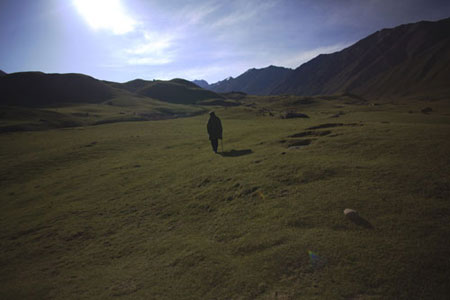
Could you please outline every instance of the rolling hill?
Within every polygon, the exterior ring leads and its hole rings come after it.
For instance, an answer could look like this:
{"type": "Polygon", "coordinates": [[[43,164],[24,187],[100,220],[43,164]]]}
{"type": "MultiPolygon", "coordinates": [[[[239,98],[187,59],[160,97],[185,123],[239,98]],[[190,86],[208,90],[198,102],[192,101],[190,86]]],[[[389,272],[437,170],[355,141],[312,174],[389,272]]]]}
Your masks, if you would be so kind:
{"type": "Polygon", "coordinates": [[[172,103],[183,104],[192,104],[200,101],[212,99],[223,99],[224,97],[214,92],[200,88],[195,84],[189,81],[182,79],[173,79],[168,81],[158,80],[149,81],[141,79],[136,79],[125,83],[121,83],[106,81],[102,81],[83,74],[48,74],[40,72],[20,72],[5,75],[0,77],[0,90],[2,91],[0,99],[0,105],[26,106],[30,106],[34,107],[38,106],[55,105],[71,103],[101,103],[113,98],[122,96],[135,97],[147,97],[158,100],[172,103]]]}
{"type": "Polygon", "coordinates": [[[7,75],[7,73],[3,72],[5,71],[0,70],[0,77],[7,75]]]}
{"type": "Polygon", "coordinates": [[[109,82],[105,81],[109,86],[119,89],[125,90],[138,96],[144,97],[148,97],[162,101],[180,104],[194,104],[205,100],[220,99],[224,99],[224,97],[214,92],[202,88],[192,82],[178,78],[170,80],[149,80],[137,79],[123,83],[109,82]]]}
{"type": "Polygon", "coordinates": [[[35,106],[52,105],[64,103],[99,103],[111,98],[115,95],[114,89],[102,82],[89,76],[81,74],[48,74],[40,72],[21,72],[10,74],[0,77],[0,105],[29,106],[35,106]]]}
{"type": "Polygon", "coordinates": [[[410,97],[415,96],[427,98],[437,98],[450,95],[450,18],[434,22],[421,22],[403,25],[390,29],[385,29],[378,31],[343,50],[332,54],[320,55],[294,70],[290,76],[271,91],[271,94],[287,94],[306,95],[348,93],[357,94],[369,98],[394,97],[410,97]]]}
{"type": "MultiPolygon", "coordinates": [[[[205,108],[182,105],[147,97],[138,93],[141,89],[145,92],[151,82],[142,80],[136,80],[124,84],[99,80],[82,74],[47,74],[39,72],[11,73],[0,78],[0,116],[2,120],[0,127],[0,133],[4,132],[42,130],[56,128],[92,125],[121,122],[157,120],[175,118],[195,115],[206,111],[205,108]]],[[[160,98],[164,98],[165,93],[170,96],[174,85],[185,84],[185,88],[194,90],[190,96],[190,101],[204,100],[204,98],[195,96],[203,93],[216,95],[212,92],[200,89],[191,83],[186,83],[182,80],[174,80],[169,84],[169,88],[161,92],[160,98]]],[[[183,99],[182,94],[172,96],[175,103],[178,95],[183,99]]]]}
{"type": "Polygon", "coordinates": [[[243,92],[248,94],[263,95],[268,95],[273,89],[284,81],[293,71],[292,69],[274,66],[270,66],[262,69],[250,69],[236,78],[230,77],[226,79],[210,85],[207,88],[213,91],[221,93],[234,92],[232,91],[243,92]]]}
{"type": "Polygon", "coordinates": [[[195,84],[189,81],[182,79],[174,79],[167,81],[159,80],[143,82],[141,81],[134,81],[123,84],[130,89],[134,88],[136,94],[172,103],[183,104],[193,104],[200,101],[210,99],[223,99],[224,97],[212,91],[206,90],[199,87],[195,84]]]}

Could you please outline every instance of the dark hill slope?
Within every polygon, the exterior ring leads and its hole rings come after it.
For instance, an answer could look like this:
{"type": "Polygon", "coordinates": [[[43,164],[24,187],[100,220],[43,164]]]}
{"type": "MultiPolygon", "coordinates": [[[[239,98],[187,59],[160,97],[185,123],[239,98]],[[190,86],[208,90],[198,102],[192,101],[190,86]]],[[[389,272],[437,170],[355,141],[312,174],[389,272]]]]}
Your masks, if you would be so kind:
{"type": "Polygon", "coordinates": [[[435,22],[422,22],[403,25],[390,29],[381,30],[361,40],[355,44],[339,52],[325,55],[321,55],[297,68],[287,79],[272,90],[271,94],[294,94],[301,95],[332,94],[344,92],[348,92],[371,98],[411,96],[441,97],[450,95],[450,18],[435,22]]]}
{"type": "Polygon", "coordinates": [[[19,72],[0,77],[0,105],[33,106],[50,105],[64,103],[99,103],[104,101],[113,97],[114,93],[113,88],[94,78],[81,74],[47,74],[39,72],[19,72]]]}
{"type": "Polygon", "coordinates": [[[200,88],[193,83],[183,79],[173,79],[169,81],[155,80],[157,81],[149,81],[140,88],[136,90],[137,94],[168,102],[182,104],[192,104],[202,100],[213,99],[221,99],[224,97],[214,92],[200,88]]]}
{"type": "Polygon", "coordinates": [[[7,75],[7,73],[3,72],[5,71],[0,70],[0,77],[7,75]]]}
{"type": "Polygon", "coordinates": [[[134,93],[138,90],[142,88],[151,82],[152,81],[148,81],[141,79],[137,79],[122,83],[107,81],[102,81],[106,84],[112,87],[119,89],[125,90],[129,92],[134,93]]]}
{"type": "Polygon", "coordinates": [[[261,69],[251,69],[235,78],[231,78],[209,85],[209,89],[216,92],[225,93],[235,91],[243,92],[248,94],[263,95],[269,94],[273,89],[284,81],[293,71],[293,70],[281,67],[271,66],[261,69]]]}

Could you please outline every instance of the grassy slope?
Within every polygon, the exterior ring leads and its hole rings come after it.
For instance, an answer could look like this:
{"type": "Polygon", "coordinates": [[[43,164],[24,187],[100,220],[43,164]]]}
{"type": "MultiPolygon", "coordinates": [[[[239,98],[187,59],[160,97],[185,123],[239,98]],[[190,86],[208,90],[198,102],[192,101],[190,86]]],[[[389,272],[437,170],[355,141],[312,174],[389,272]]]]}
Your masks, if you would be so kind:
{"type": "Polygon", "coordinates": [[[84,104],[65,104],[58,106],[36,108],[20,107],[0,106],[0,132],[31,130],[38,130],[54,128],[80,126],[129,121],[138,121],[163,119],[193,115],[198,114],[206,110],[199,107],[188,106],[163,102],[149,98],[137,97],[119,93],[116,97],[102,103],[94,104],[82,103],[84,104]]]}
{"type": "Polygon", "coordinates": [[[223,96],[212,91],[203,89],[191,82],[181,79],[173,79],[168,81],[158,80],[149,82],[141,88],[136,91],[137,94],[172,103],[185,104],[194,104],[199,101],[213,99],[223,99],[223,96]]]}
{"type": "Polygon", "coordinates": [[[252,154],[234,157],[225,157],[212,154],[205,132],[206,116],[162,121],[107,124],[101,126],[6,134],[0,135],[1,247],[0,297],[4,299],[45,298],[66,299],[70,298],[177,299],[316,299],[387,299],[402,298],[443,299],[449,294],[450,254],[449,152],[450,108],[442,103],[374,106],[348,105],[334,101],[295,107],[309,115],[310,119],[277,119],[277,104],[263,104],[276,114],[270,118],[261,107],[239,107],[216,110],[224,123],[225,150],[253,150],[252,154]],[[311,145],[296,149],[287,149],[288,135],[305,131],[306,127],[326,123],[359,123],[363,126],[345,126],[330,128],[332,134],[313,138],[311,145]],[[362,228],[346,220],[342,212],[347,207],[355,209],[374,226],[373,230],[362,228]],[[425,104],[435,111],[428,115],[418,112],[425,104]],[[307,254],[312,250],[319,258],[313,263],[307,254]],[[340,118],[329,118],[340,111],[340,118]]]}

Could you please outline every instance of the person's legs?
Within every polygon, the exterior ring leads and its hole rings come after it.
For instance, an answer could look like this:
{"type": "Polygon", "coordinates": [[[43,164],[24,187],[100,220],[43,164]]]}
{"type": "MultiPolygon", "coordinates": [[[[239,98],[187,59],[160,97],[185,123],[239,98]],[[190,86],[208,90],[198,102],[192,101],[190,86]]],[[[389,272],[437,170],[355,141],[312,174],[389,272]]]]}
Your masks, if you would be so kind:
{"type": "Polygon", "coordinates": [[[211,143],[213,150],[213,151],[217,153],[218,143],[218,139],[211,139],[211,143]]]}

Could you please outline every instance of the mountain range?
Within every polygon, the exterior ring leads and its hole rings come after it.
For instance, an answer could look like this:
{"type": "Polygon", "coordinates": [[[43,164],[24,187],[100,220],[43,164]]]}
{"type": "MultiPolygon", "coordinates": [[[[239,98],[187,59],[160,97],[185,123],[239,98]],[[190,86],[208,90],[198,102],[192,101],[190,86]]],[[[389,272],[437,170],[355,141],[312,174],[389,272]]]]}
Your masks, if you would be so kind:
{"type": "Polygon", "coordinates": [[[270,66],[265,68],[259,69],[252,68],[235,78],[230,77],[226,79],[207,86],[206,87],[202,81],[203,88],[206,88],[216,92],[223,93],[237,91],[249,94],[264,95],[270,94],[272,90],[286,80],[289,75],[294,71],[287,68],[274,66],[270,66]]]}
{"type": "Polygon", "coordinates": [[[193,82],[178,78],[170,80],[149,80],[137,79],[123,83],[103,81],[81,74],[48,74],[40,72],[23,72],[7,74],[0,70],[0,105],[32,106],[49,105],[60,103],[101,103],[118,96],[129,96],[154,99],[178,104],[219,103],[230,95],[236,92],[259,95],[276,95],[283,94],[306,95],[352,94],[368,99],[408,97],[420,97],[426,99],[436,99],[450,96],[450,17],[436,22],[424,21],[381,30],[374,33],[341,51],[330,54],[322,54],[294,69],[272,66],[260,69],[251,69],[235,78],[230,77],[210,85],[205,80],[197,80],[193,82]]]}
{"type": "Polygon", "coordinates": [[[302,95],[333,94],[347,92],[370,98],[375,98],[420,95],[438,97],[444,95],[450,95],[450,18],[435,22],[422,22],[398,26],[392,29],[386,29],[378,31],[347,48],[337,53],[321,55],[300,66],[284,81],[270,92],[270,94],[291,94],[302,95]]]}
{"type": "Polygon", "coordinates": [[[433,22],[424,21],[381,30],[374,33],[341,51],[330,54],[322,54],[293,70],[272,66],[261,69],[251,69],[236,78],[229,78],[203,87],[218,92],[240,91],[251,94],[262,95],[292,94],[299,95],[325,95],[329,94],[350,93],[370,98],[419,96],[430,97],[440,97],[444,95],[450,95],[450,17],[439,21],[433,22]]]}

